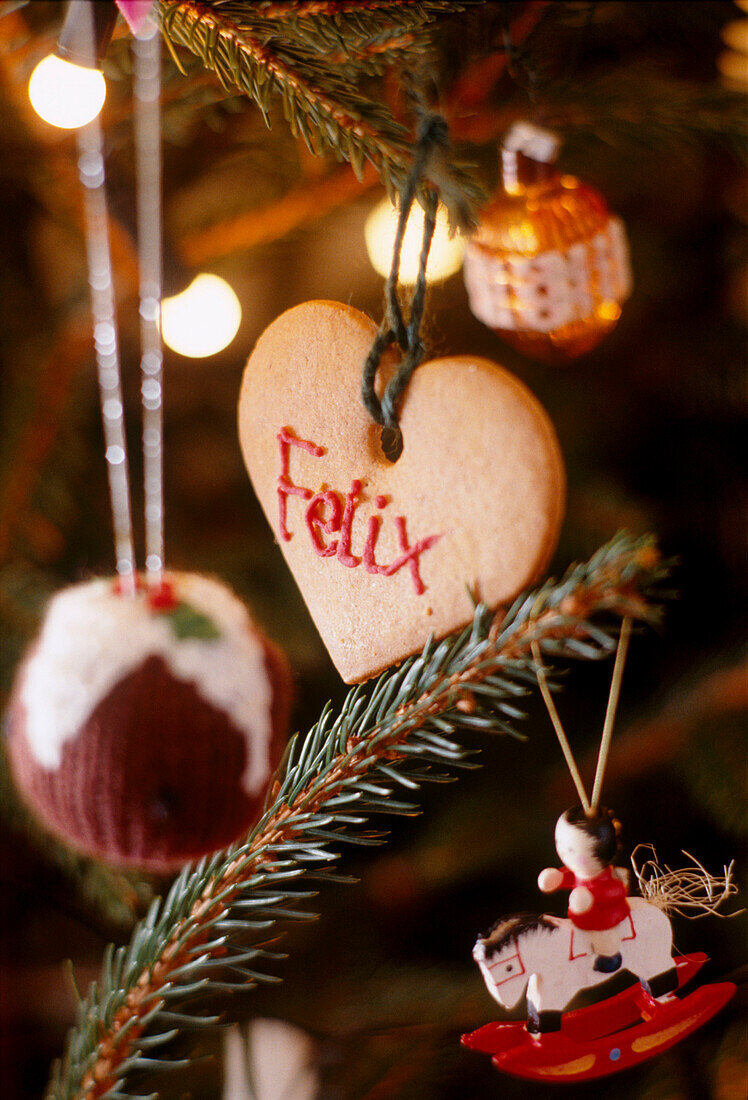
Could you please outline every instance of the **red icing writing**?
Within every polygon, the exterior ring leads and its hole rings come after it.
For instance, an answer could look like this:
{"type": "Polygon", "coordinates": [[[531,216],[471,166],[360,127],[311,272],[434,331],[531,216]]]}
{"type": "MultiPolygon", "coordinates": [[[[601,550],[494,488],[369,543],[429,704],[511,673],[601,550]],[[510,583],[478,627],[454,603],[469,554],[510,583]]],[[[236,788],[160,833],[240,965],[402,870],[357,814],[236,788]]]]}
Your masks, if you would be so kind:
{"type": "Polygon", "coordinates": [[[338,559],[344,566],[352,568],[358,566],[362,560],[351,554],[351,530],[353,518],[357,504],[357,499],[362,487],[360,480],[353,480],[348,493],[345,498],[345,509],[341,526],[341,536],[337,555],[338,559]]]}
{"type": "Polygon", "coordinates": [[[296,486],[290,480],[289,470],[291,445],[297,446],[316,457],[320,457],[325,453],[324,449],[308,441],[298,439],[285,428],[281,428],[277,436],[280,445],[281,465],[281,472],[278,478],[277,487],[279,506],[279,522],[281,537],[286,541],[290,540],[291,535],[287,528],[287,496],[294,495],[307,500],[313,495],[310,489],[296,486]]]}
{"type": "Polygon", "coordinates": [[[370,517],[368,523],[368,531],[363,553],[363,561],[366,569],[369,573],[376,574],[387,574],[387,566],[378,565],[375,559],[375,549],[379,531],[382,521],[380,516],[376,515],[370,517]]]}
{"type": "Polygon", "coordinates": [[[397,516],[395,520],[400,548],[406,553],[391,564],[384,575],[391,576],[407,563],[409,565],[414,587],[417,594],[423,594],[425,587],[419,574],[419,555],[435,544],[441,536],[433,535],[418,541],[412,547],[408,545],[405,524],[405,517],[397,516]]]}
{"type": "MultiPolygon", "coordinates": [[[[280,536],[287,542],[292,536],[287,525],[287,504],[289,496],[296,496],[307,502],[304,518],[314,552],[321,557],[330,558],[335,557],[344,567],[353,568],[363,564],[368,573],[391,577],[407,564],[416,594],[424,594],[425,586],[420,575],[420,557],[442,537],[438,533],[409,544],[405,516],[394,516],[401,556],[388,565],[376,562],[376,546],[382,522],[381,514],[369,516],[367,535],[361,558],[352,552],[352,529],[355,513],[361,502],[362,482],[358,479],[353,479],[345,496],[331,489],[315,493],[309,488],[297,485],[291,480],[290,469],[291,446],[296,446],[314,457],[323,457],[325,449],[309,441],[296,438],[287,428],[282,428],[277,435],[280,448],[280,471],[277,482],[280,536]],[[323,535],[338,534],[338,538],[325,542],[323,535]]],[[[387,498],[380,494],[375,497],[376,508],[383,510],[388,504],[387,498]]]]}
{"type": "Polygon", "coordinates": [[[330,533],[340,530],[341,508],[340,500],[337,494],[331,491],[318,493],[312,498],[306,510],[305,519],[315,552],[322,557],[330,557],[336,554],[338,546],[338,540],[334,540],[325,546],[319,533],[320,529],[330,533]],[[323,521],[319,515],[319,508],[326,505],[330,508],[330,514],[327,520],[323,521]]]}

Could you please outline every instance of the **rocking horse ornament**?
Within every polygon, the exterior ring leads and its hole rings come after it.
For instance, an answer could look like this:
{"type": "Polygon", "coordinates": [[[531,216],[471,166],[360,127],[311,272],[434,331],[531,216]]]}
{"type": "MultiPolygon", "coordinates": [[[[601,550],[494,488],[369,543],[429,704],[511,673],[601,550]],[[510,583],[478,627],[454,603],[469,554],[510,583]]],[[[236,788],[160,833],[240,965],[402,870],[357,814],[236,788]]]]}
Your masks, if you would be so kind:
{"type": "Polygon", "coordinates": [[[653,862],[655,887],[634,865],[647,898],[628,896],[629,871],[613,865],[620,849],[620,826],[612,812],[598,805],[630,632],[630,620],[624,619],[618,647],[592,797],[589,801],[548,687],[538,647],[533,647],[539,685],[582,803],[560,814],[555,831],[556,850],[563,866],[542,869],[537,884],[544,894],[569,889],[568,917],[520,914],[499,920],[476,943],[472,953],[492,997],[505,1009],[514,1009],[526,993],[527,1021],[492,1022],[461,1038],[464,1046],[491,1055],[495,1067],[514,1076],[549,1082],[568,1082],[605,1076],[655,1056],[700,1027],[732,998],[736,985],[727,982],[702,986],[682,997],[680,991],[708,959],[704,953],[673,957],[672,928],[667,913],[693,909],[713,913],[722,900],[735,892],[729,867],[722,879],[714,879],[697,863],[698,871],[661,872],[653,862]],[[565,1011],[577,994],[626,971],[633,982],[622,991],[582,1008],[565,1011]]]}

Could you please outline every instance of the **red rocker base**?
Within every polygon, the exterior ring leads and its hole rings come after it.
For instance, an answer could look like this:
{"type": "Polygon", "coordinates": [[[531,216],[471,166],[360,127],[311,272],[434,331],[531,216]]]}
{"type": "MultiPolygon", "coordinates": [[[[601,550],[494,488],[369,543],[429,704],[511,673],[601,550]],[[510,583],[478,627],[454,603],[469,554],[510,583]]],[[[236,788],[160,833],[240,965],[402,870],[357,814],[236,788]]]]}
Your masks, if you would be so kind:
{"type": "MultiPolygon", "coordinates": [[[[497,1069],[518,1077],[549,1082],[569,1082],[603,1077],[647,1060],[680,1041],[715,1015],[734,996],[736,985],[726,982],[702,986],[686,996],[656,1002],[637,982],[608,1000],[563,1014],[560,1031],[536,1035],[529,1033],[523,1022],[490,1023],[462,1037],[463,1046],[491,1055],[497,1069]]],[[[675,959],[679,989],[695,975],[708,959],[703,952],[675,959]]]]}

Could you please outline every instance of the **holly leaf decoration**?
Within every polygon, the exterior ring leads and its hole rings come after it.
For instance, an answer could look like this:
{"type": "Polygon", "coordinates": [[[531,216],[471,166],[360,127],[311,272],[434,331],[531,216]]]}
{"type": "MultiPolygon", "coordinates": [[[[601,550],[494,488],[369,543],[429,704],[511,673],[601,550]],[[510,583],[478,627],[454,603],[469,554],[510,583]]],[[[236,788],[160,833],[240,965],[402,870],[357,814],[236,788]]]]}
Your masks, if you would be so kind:
{"type": "Polygon", "coordinates": [[[181,640],[189,639],[214,640],[220,638],[220,633],[213,620],[187,603],[181,603],[165,614],[176,637],[181,640]]]}

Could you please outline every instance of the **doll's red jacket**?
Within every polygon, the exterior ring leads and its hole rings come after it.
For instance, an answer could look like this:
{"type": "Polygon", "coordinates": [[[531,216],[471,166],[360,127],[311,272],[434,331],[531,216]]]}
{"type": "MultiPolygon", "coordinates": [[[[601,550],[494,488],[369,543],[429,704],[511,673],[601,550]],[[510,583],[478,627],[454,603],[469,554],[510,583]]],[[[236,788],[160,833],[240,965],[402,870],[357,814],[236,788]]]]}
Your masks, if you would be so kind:
{"type": "Polygon", "coordinates": [[[568,915],[576,927],[586,930],[600,931],[613,927],[627,918],[629,911],[626,886],[614,873],[614,868],[608,867],[591,879],[578,878],[569,868],[561,868],[563,877],[562,888],[571,890],[576,887],[584,887],[589,890],[593,897],[593,905],[584,913],[573,913],[569,910],[568,915]]]}

